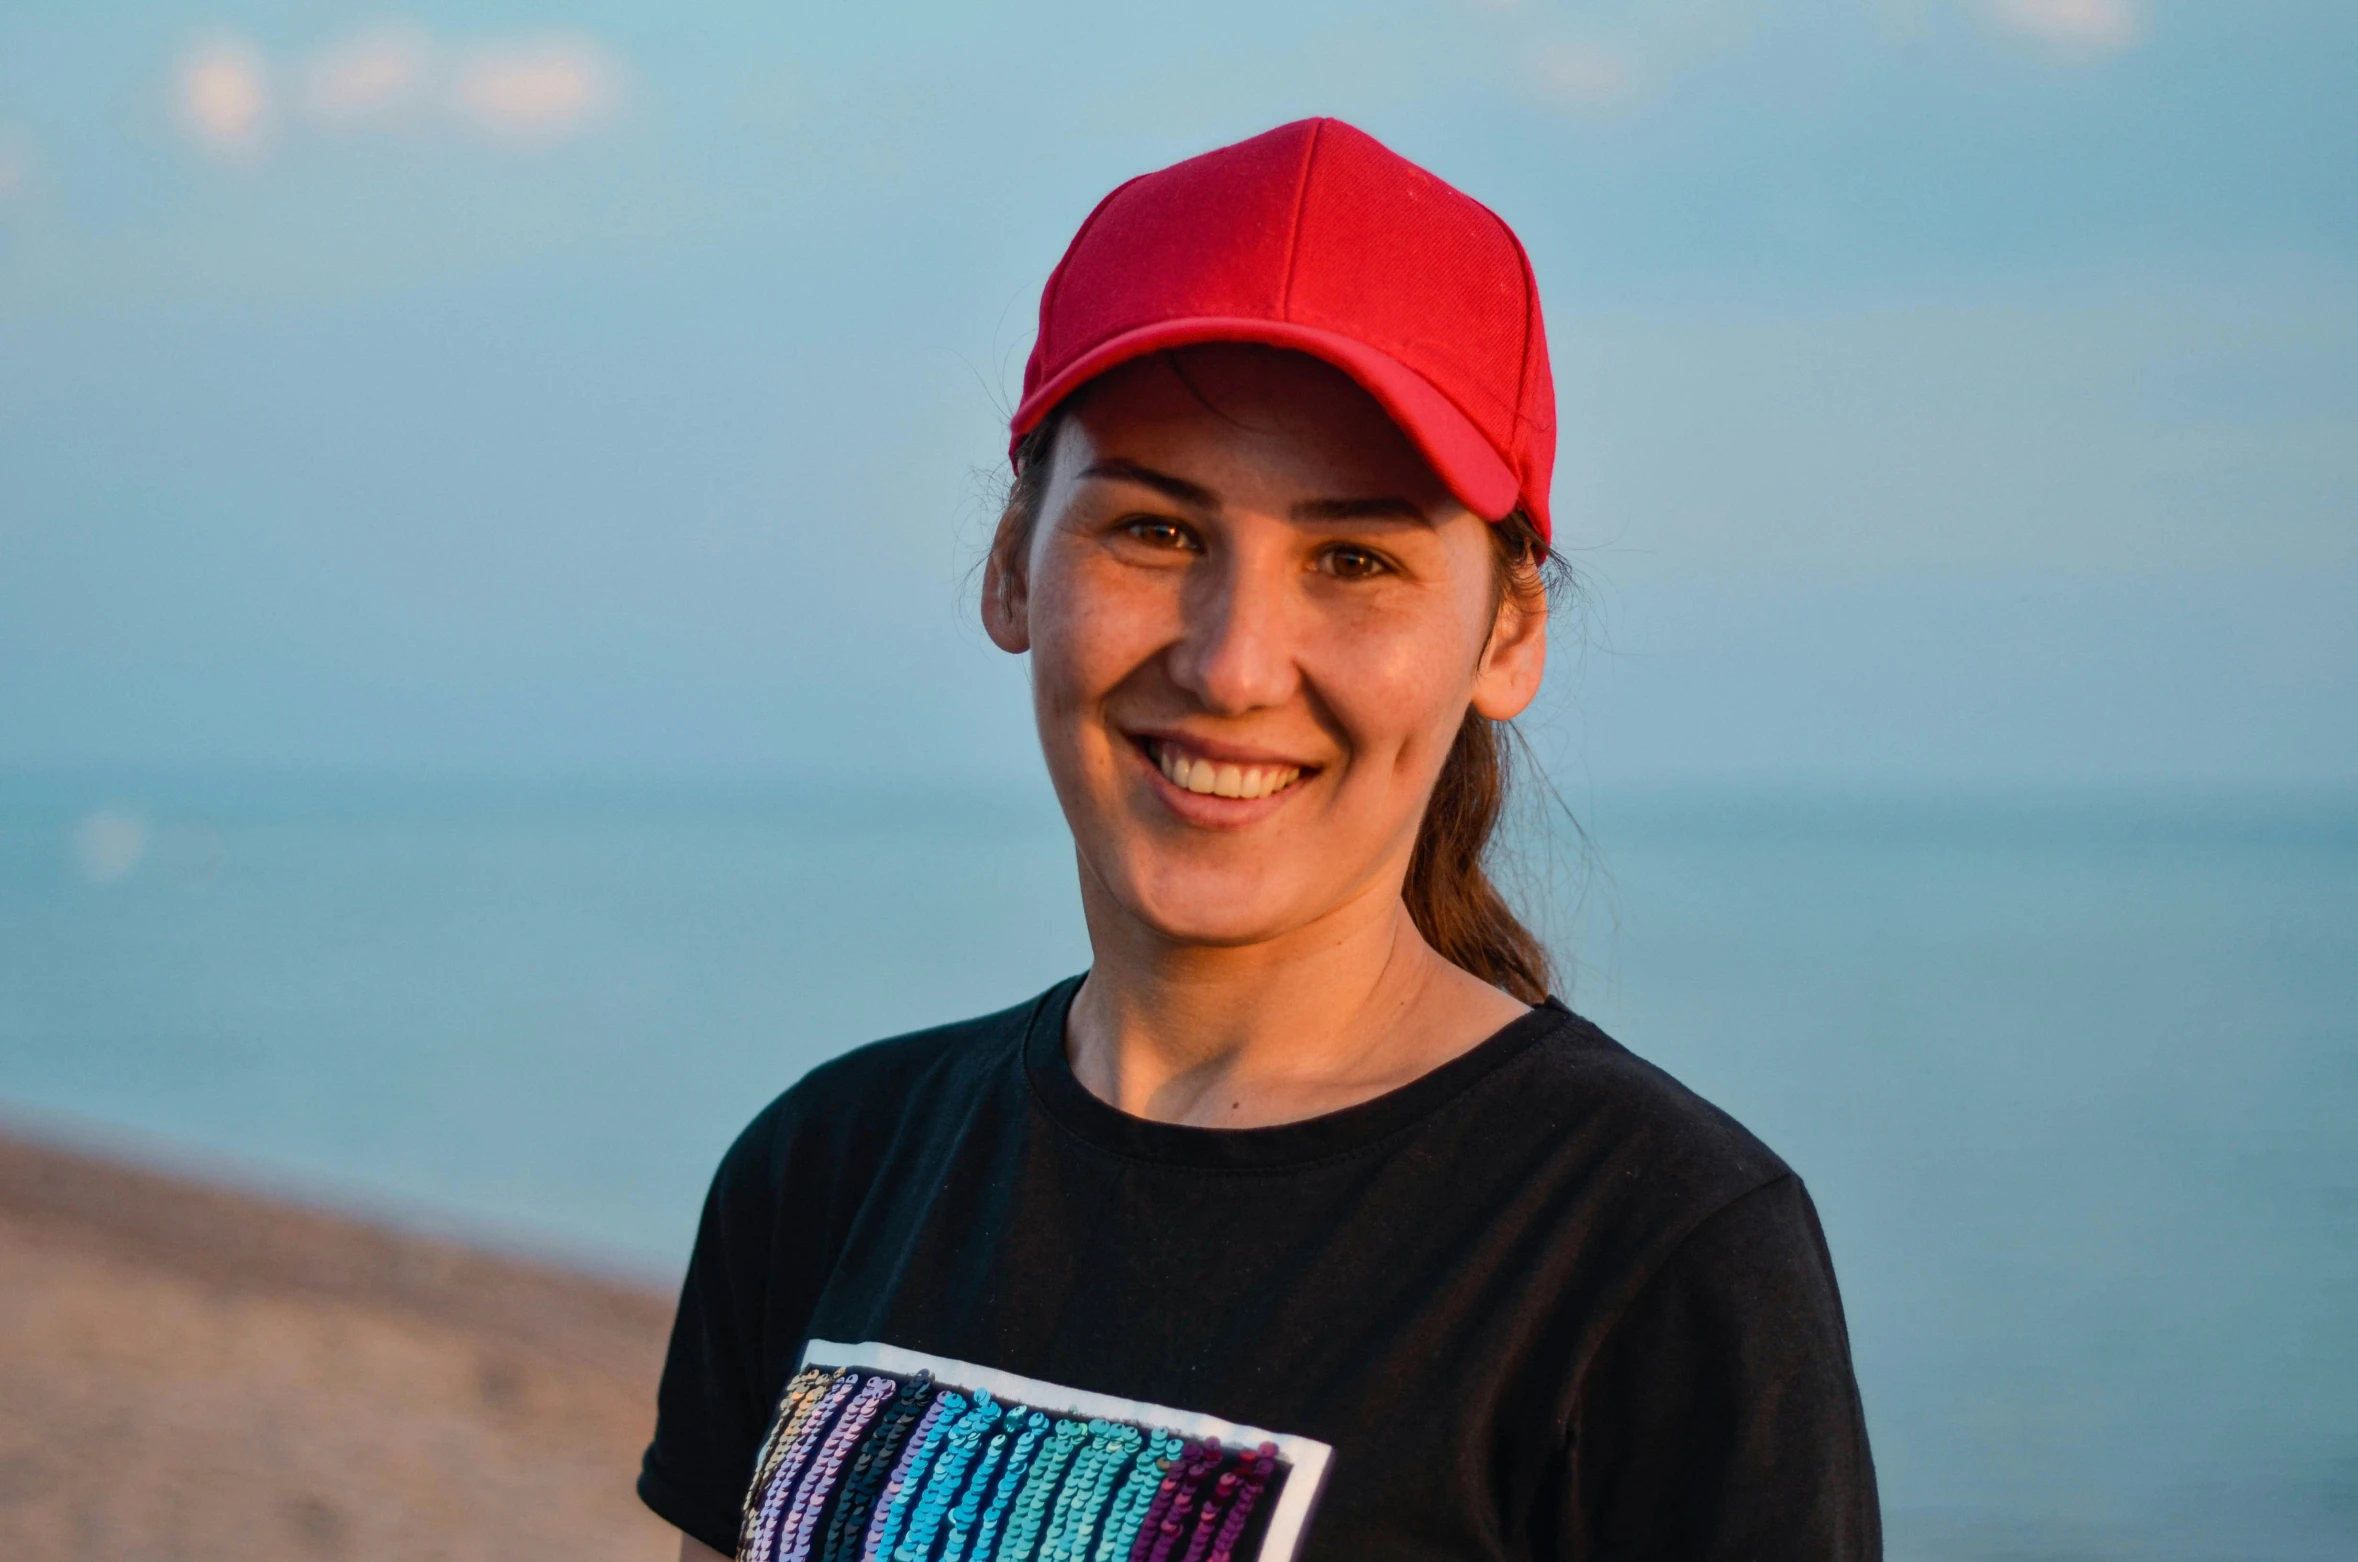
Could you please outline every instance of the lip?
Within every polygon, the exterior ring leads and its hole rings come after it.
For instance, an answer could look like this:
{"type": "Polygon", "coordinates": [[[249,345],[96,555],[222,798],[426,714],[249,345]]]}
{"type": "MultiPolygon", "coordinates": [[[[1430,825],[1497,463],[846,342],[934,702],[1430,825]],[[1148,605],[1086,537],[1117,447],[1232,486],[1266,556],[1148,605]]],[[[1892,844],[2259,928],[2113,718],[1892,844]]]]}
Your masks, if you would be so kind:
{"type": "Polygon", "coordinates": [[[1213,740],[1171,730],[1122,731],[1131,758],[1164,805],[1186,822],[1201,828],[1232,829],[1252,824],[1282,808],[1314,779],[1323,767],[1268,750],[1213,740]],[[1157,744],[1171,744],[1212,763],[1269,767],[1292,766],[1302,771],[1298,779],[1280,790],[1255,798],[1233,798],[1194,792],[1171,781],[1163,772],[1151,749],[1157,744]]]}
{"type": "Polygon", "coordinates": [[[1266,767],[1295,767],[1308,774],[1322,768],[1316,763],[1279,752],[1223,742],[1172,729],[1125,729],[1122,734],[1135,747],[1156,743],[1173,744],[1192,755],[1219,763],[1266,767]]]}

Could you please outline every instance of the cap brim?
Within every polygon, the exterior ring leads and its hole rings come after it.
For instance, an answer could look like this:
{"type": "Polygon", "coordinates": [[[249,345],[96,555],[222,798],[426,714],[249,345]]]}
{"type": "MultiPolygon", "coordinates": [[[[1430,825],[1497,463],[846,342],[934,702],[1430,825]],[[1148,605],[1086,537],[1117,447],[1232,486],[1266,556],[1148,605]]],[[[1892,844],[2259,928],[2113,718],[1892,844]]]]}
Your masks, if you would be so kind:
{"type": "Polygon", "coordinates": [[[1129,360],[1170,348],[1217,341],[1254,343],[1303,351],[1333,365],[1361,384],[1412,441],[1454,496],[1486,521],[1502,521],[1518,507],[1520,488],[1512,469],[1464,413],[1425,378],[1387,354],[1341,334],[1295,324],[1258,319],[1209,317],[1160,322],[1118,335],[1090,350],[1025,397],[1010,425],[1016,441],[1033,430],[1051,410],[1084,383],[1129,360]]]}

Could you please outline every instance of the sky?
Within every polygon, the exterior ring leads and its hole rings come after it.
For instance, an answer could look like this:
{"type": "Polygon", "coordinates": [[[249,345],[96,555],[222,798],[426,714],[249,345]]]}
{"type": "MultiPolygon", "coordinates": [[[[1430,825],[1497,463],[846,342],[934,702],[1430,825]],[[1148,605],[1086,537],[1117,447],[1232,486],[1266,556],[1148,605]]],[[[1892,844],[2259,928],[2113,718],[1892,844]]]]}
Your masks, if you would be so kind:
{"type": "Polygon", "coordinates": [[[982,639],[971,596],[1038,289],[1081,216],[1120,178],[1312,112],[1345,116],[1489,203],[1524,237],[1546,299],[1562,412],[1558,529],[1588,588],[1566,612],[1533,737],[1561,784],[1615,794],[1688,786],[1855,791],[2197,789],[2336,793],[2358,786],[2358,8],[2333,0],[1631,0],[1620,3],[971,4],[150,4],[101,0],[0,11],[0,769],[819,778],[1033,784],[1022,668],[982,639]]]}

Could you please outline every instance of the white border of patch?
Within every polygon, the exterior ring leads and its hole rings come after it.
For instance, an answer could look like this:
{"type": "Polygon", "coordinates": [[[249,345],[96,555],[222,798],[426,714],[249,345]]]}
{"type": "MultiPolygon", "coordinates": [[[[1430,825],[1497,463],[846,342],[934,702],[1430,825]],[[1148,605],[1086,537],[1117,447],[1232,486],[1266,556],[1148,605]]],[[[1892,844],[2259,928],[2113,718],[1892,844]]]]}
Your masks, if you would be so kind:
{"type": "Polygon", "coordinates": [[[1259,1562],[1293,1562],[1312,1508],[1324,1482],[1332,1451],[1329,1445],[1300,1435],[1271,1432],[1199,1413],[1103,1395],[878,1342],[847,1344],[813,1339],[806,1344],[799,1366],[853,1367],[905,1376],[926,1370],[947,1387],[986,1390],[999,1400],[1072,1415],[1127,1421],[1195,1437],[1218,1437],[1225,1446],[1249,1448],[1268,1441],[1293,1468],[1282,1488],[1263,1540],[1259,1562]]]}

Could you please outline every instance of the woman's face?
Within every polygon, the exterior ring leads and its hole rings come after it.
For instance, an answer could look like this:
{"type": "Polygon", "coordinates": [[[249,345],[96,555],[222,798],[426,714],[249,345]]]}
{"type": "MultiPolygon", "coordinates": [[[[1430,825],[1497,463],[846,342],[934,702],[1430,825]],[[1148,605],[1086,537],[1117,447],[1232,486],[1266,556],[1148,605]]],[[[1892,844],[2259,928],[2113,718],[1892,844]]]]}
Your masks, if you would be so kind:
{"type": "Polygon", "coordinates": [[[1428,795],[1469,706],[1497,719],[1516,715],[1536,692],[1544,662],[1544,615],[1501,601],[1488,525],[1456,501],[1371,397],[1342,373],[1300,353],[1221,344],[1138,361],[1100,379],[1066,415],[1051,454],[1041,511],[1020,569],[994,559],[985,588],[986,624],[1002,648],[1031,652],[1035,711],[1047,764],[1075,837],[1092,901],[1109,900],[1165,940],[1239,946],[1297,931],[1348,905],[1396,902],[1428,795]]]}

